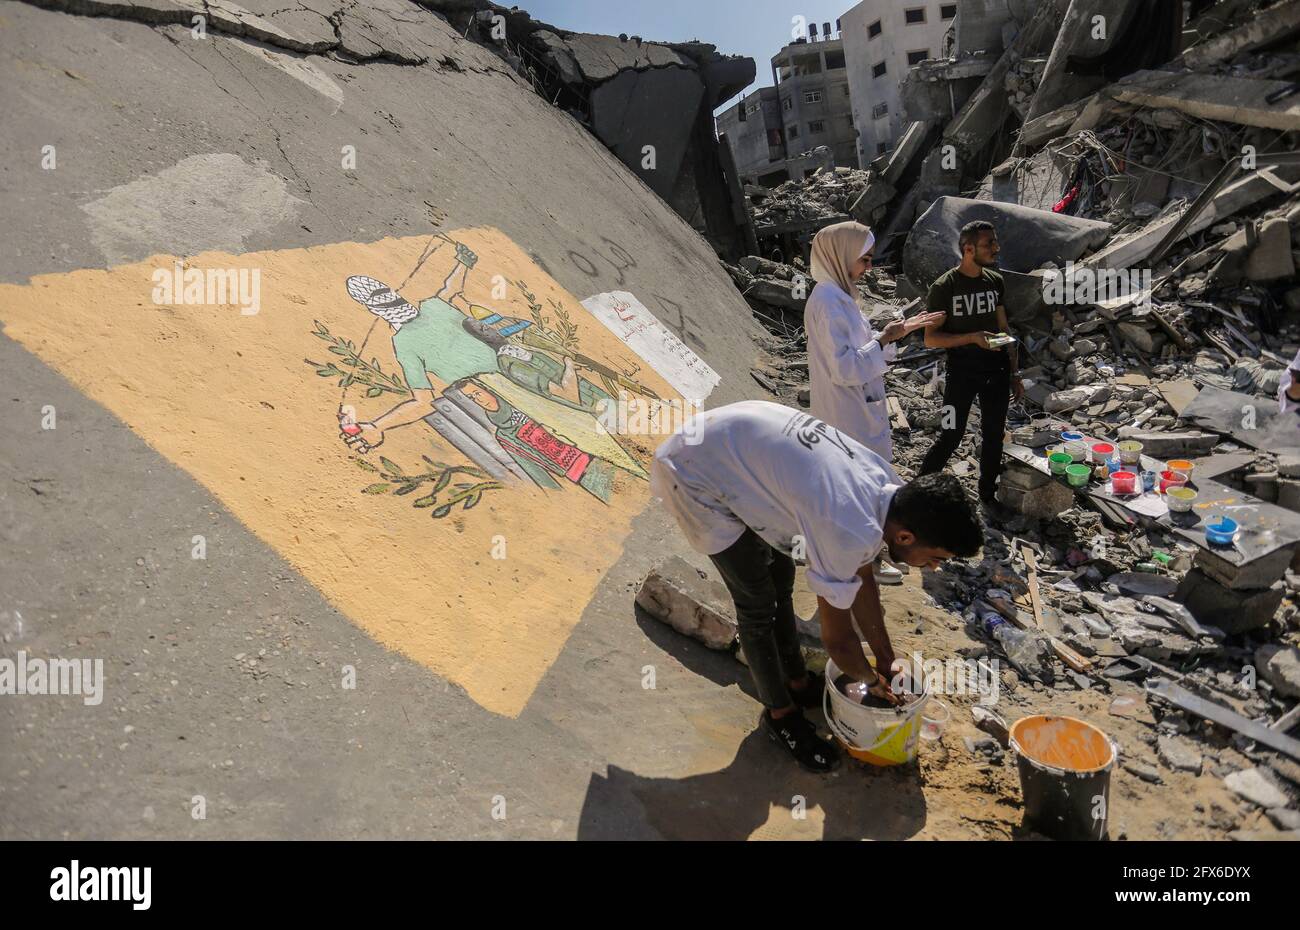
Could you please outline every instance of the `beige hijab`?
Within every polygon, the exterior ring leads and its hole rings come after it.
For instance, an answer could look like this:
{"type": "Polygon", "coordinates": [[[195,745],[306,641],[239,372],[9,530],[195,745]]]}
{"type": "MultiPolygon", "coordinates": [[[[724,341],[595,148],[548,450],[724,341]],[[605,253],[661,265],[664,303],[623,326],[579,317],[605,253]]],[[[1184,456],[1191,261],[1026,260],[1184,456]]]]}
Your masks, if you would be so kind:
{"type": "Polygon", "coordinates": [[[816,281],[836,283],[847,295],[856,299],[857,293],[850,269],[853,264],[875,244],[875,238],[869,227],[855,221],[846,221],[823,228],[815,235],[811,250],[811,274],[816,281]]]}

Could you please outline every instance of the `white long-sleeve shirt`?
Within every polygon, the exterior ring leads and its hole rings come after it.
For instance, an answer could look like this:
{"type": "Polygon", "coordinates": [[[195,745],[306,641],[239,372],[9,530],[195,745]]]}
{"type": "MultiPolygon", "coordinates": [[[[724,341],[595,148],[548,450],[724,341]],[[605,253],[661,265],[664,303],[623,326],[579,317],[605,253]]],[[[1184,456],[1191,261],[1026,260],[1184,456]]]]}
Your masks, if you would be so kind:
{"type": "Polygon", "coordinates": [[[870,324],[853,299],[833,283],[821,282],[814,287],[805,306],[805,328],[808,346],[812,414],[871,449],[887,462],[892,462],[892,443],[883,376],[888,365],[895,359],[897,346],[892,343],[882,348],[870,324]]]}
{"type": "Polygon", "coordinates": [[[659,446],[651,466],[650,492],[662,499],[695,549],[710,556],[726,550],[749,528],[778,551],[807,558],[807,586],[834,606],[848,609],[862,583],[857,571],[872,563],[885,545],[884,530],[892,500],[901,483],[889,464],[864,446],[804,412],[762,401],[746,401],[704,411],[659,446]]]}

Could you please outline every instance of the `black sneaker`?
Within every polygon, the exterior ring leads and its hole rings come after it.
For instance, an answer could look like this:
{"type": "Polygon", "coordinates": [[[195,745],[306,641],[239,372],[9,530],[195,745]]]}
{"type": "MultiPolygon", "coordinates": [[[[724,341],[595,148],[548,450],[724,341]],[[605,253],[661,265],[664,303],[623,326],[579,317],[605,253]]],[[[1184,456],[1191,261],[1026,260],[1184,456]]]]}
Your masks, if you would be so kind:
{"type": "Polygon", "coordinates": [[[794,703],[802,708],[813,709],[821,707],[823,702],[825,683],[824,675],[816,672],[807,671],[807,683],[803,689],[787,688],[794,703]]]}
{"type": "Polygon", "coordinates": [[[773,741],[781,744],[804,770],[819,774],[827,773],[835,769],[841,759],[839,749],[832,743],[817,736],[814,726],[799,712],[788,714],[778,720],[771,717],[766,709],[762,716],[763,725],[773,741]]]}

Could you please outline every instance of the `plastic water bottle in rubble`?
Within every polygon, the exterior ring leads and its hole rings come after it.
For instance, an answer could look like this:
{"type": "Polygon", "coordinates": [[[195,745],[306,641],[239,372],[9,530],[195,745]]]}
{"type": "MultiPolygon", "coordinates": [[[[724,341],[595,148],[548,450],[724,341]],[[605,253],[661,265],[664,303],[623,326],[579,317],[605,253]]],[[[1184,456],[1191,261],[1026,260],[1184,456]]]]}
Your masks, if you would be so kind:
{"type": "Polygon", "coordinates": [[[1019,629],[1008,622],[1002,615],[992,608],[985,605],[979,608],[979,617],[987,633],[997,640],[1011,664],[1027,675],[1041,678],[1043,674],[1042,660],[1044,656],[1044,645],[1038,637],[1027,631],[1019,629]]]}

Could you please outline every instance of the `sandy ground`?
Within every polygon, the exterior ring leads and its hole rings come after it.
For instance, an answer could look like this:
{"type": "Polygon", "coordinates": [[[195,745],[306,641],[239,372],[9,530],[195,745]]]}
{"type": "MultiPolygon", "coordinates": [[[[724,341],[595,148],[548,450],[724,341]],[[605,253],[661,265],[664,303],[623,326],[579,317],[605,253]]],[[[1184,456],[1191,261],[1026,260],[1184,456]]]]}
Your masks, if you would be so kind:
{"type": "MultiPolygon", "coordinates": [[[[1262,814],[1241,814],[1238,801],[1213,772],[1217,764],[1226,772],[1253,764],[1224,742],[1197,741],[1206,757],[1202,776],[1173,771],[1159,762],[1155,748],[1155,720],[1146,704],[1140,684],[1111,681],[1111,693],[1036,687],[1021,682],[1018,675],[1003,662],[1000,689],[993,709],[1010,722],[1035,713],[1074,716],[1098,726],[1120,746],[1120,761],[1135,760],[1159,771],[1161,784],[1151,784],[1117,765],[1112,776],[1109,827],[1113,839],[1216,839],[1235,829],[1271,829],[1262,814]],[[1113,700],[1127,695],[1138,699],[1135,716],[1121,717],[1108,713],[1113,700]]],[[[987,735],[976,728],[970,711],[979,695],[949,694],[942,696],[953,712],[947,728],[938,743],[922,742],[917,767],[883,772],[849,759],[833,779],[897,784],[897,793],[881,792],[889,817],[900,816],[919,794],[924,798],[925,822],[914,837],[934,839],[996,839],[1021,837],[1021,794],[1014,756],[1008,752],[998,764],[969,752],[962,737],[981,738],[987,735]]],[[[979,644],[959,616],[934,605],[926,590],[942,590],[943,572],[926,576],[914,569],[901,586],[884,588],[886,620],[898,656],[919,652],[926,659],[957,657],[957,650],[979,644]]],[[[795,605],[801,617],[815,614],[815,597],[802,585],[802,570],[795,605]]]]}

